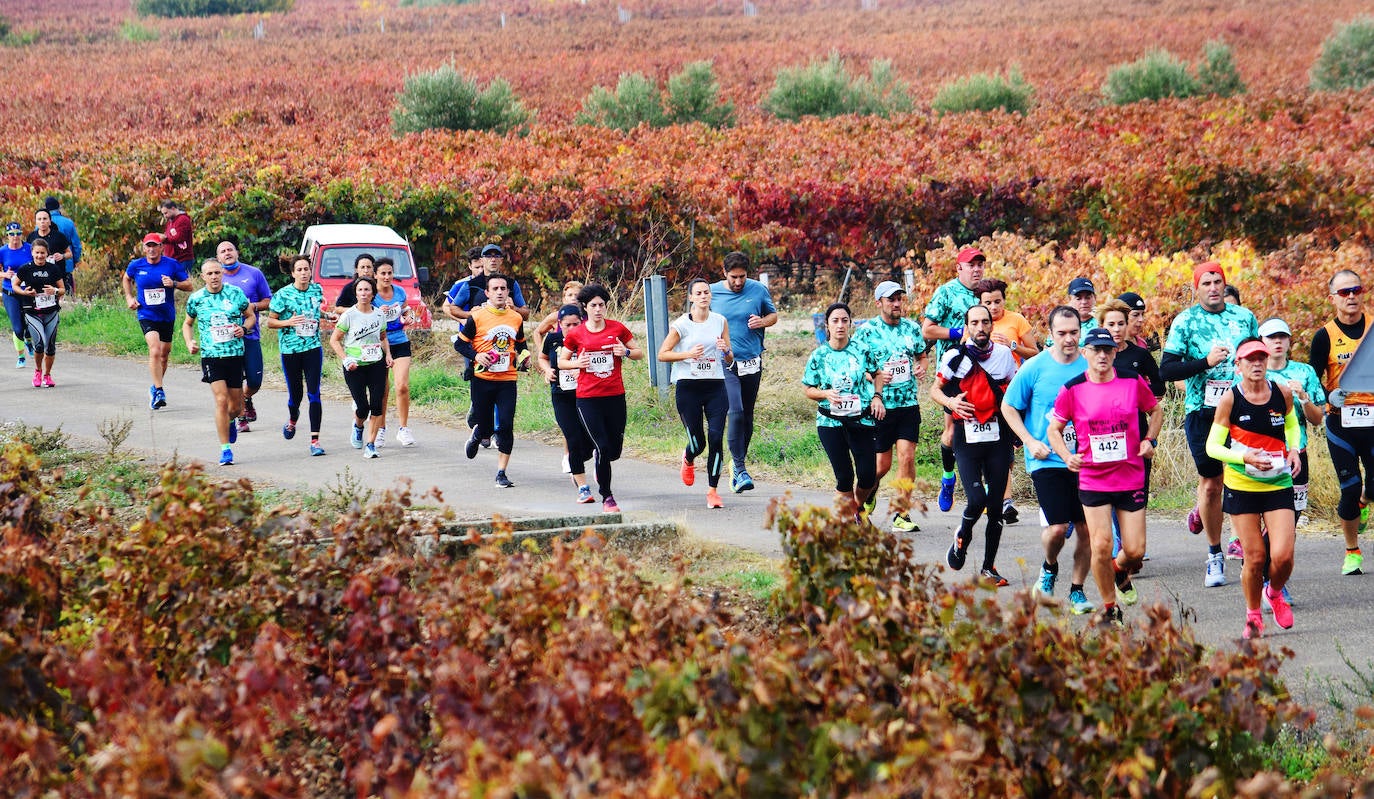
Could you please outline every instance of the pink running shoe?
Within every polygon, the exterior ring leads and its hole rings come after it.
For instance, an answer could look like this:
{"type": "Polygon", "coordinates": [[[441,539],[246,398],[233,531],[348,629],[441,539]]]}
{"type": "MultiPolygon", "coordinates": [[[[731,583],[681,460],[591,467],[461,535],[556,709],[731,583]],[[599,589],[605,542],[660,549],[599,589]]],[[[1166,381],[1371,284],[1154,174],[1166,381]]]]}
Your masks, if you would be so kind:
{"type": "Polygon", "coordinates": [[[33,387],[38,388],[42,387],[43,383],[43,375],[41,370],[36,369],[33,378],[32,383],[33,387]]]}
{"type": "Polygon", "coordinates": [[[1254,610],[1247,610],[1245,627],[1243,635],[1244,639],[1258,638],[1263,636],[1264,623],[1262,610],[1256,609],[1254,610]]]}
{"type": "Polygon", "coordinates": [[[1195,535],[1201,533],[1204,528],[1202,520],[1200,516],[1200,509],[1195,505],[1187,516],[1187,525],[1189,532],[1195,535]]]}
{"type": "Polygon", "coordinates": [[[1271,593],[1270,587],[1266,585],[1262,592],[1263,604],[1269,608],[1276,623],[1283,629],[1290,629],[1294,622],[1293,613],[1289,604],[1280,592],[1271,593]]]}
{"type": "Polygon", "coordinates": [[[55,387],[55,383],[52,378],[50,374],[48,375],[44,375],[43,382],[43,387],[55,387]]]}
{"type": "Polygon", "coordinates": [[[1244,553],[1242,544],[1238,538],[1232,538],[1228,544],[1226,550],[1226,555],[1228,559],[1237,560],[1244,560],[1244,553]]]}

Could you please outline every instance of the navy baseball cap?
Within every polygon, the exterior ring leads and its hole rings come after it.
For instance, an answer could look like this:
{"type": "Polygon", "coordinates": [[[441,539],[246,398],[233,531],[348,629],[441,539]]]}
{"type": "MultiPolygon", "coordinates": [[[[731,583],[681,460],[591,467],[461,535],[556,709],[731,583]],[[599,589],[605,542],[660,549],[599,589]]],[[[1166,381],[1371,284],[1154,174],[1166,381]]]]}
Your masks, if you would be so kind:
{"type": "Polygon", "coordinates": [[[504,258],[505,256],[504,252],[500,246],[495,244],[489,244],[484,246],[481,252],[482,257],[499,257],[504,258]]]}
{"type": "Polygon", "coordinates": [[[1080,293],[1087,292],[1097,294],[1094,285],[1090,279],[1085,277],[1076,277],[1070,283],[1067,292],[1069,296],[1074,296],[1080,293]]]}
{"type": "Polygon", "coordinates": [[[1144,311],[1146,308],[1146,304],[1142,296],[1133,292],[1126,292],[1119,295],[1118,299],[1129,306],[1131,310],[1138,311],[1144,311]]]}
{"type": "Polygon", "coordinates": [[[1104,328],[1098,327],[1089,331],[1083,343],[1083,347],[1107,347],[1115,349],[1117,346],[1116,342],[1109,331],[1104,328]]]}

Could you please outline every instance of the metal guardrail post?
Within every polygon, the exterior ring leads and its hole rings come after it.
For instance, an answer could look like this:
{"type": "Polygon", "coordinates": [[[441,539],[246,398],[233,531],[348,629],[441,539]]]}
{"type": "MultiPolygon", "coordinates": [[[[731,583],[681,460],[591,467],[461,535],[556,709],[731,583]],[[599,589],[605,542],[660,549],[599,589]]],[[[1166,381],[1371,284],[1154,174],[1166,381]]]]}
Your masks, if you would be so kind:
{"type": "Polygon", "coordinates": [[[650,361],[649,373],[651,385],[659,389],[661,395],[666,395],[670,385],[670,364],[658,360],[657,353],[668,333],[670,316],[667,297],[666,282],[663,276],[654,275],[644,279],[643,284],[645,308],[646,335],[650,361]]]}

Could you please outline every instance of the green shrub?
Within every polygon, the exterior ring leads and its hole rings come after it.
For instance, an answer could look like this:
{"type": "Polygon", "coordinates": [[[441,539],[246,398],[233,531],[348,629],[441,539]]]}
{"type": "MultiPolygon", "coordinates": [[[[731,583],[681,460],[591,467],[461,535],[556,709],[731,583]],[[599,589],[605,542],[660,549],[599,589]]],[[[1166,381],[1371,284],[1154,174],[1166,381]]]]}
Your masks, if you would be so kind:
{"type": "Polygon", "coordinates": [[[120,24],[119,34],[121,39],[126,42],[133,43],[142,43],[156,41],[161,37],[157,29],[145,26],[131,20],[126,20],[120,24]]]}
{"type": "Polygon", "coordinates": [[[735,118],[734,103],[720,100],[720,86],[714,74],[712,63],[707,60],[687,64],[683,69],[669,78],[667,85],[666,109],[669,122],[677,124],[699,122],[714,128],[734,126],[735,118]]]}
{"type": "Polygon", "coordinates": [[[1311,71],[1311,88],[1316,91],[1334,91],[1344,89],[1361,89],[1374,83],[1374,17],[1361,16],[1346,24],[1337,26],[1333,32],[1323,43],[1320,54],[1311,71]]]}
{"type": "Polygon", "coordinates": [[[1029,110],[1034,90],[1024,79],[1018,67],[1012,67],[1004,77],[996,73],[980,73],[959,79],[942,87],[932,102],[932,108],[941,114],[1000,110],[1015,113],[1024,113],[1029,110]]]}
{"type": "Polygon", "coordinates": [[[579,124],[593,125],[625,131],[631,130],[642,124],[652,127],[662,127],[666,122],[662,99],[656,85],[645,75],[636,72],[621,74],[614,93],[601,86],[596,86],[584,100],[582,109],[574,119],[579,124]]]}
{"type": "Polygon", "coordinates": [[[295,0],[135,0],[135,12],[143,16],[176,17],[196,17],[290,11],[295,0]]]}
{"type": "Polygon", "coordinates": [[[1245,93],[1246,87],[1236,68],[1231,47],[1222,41],[1212,40],[1205,45],[1203,55],[1196,68],[1196,76],[1201,94],[1228,97],[1245,93]]]}
{"type": "Polygon", "coordinates": [[[417,73],[406,78],[402,91],[398,95],[398,104],[392,111],[393,129],[397,135],[433,129],[490,131],[505,133],[524,125],[531,117],[505,80],[498,77],[479,90],[477,79],[461,75],[450,62],[429,73],[417,73]]]}
{"type": "Polygon", "coordinates": [[[779,70],[773,87],[763,102],[764,110],[780,119],[795,120],[808,116],[827,118],[845,114],[877,115],[885,117],[891,114],[910,110],[911,102],[907,85],[895,77],[889,61],[877,60],[871,63],[869,76],[853,79],[837,53],[832,53],[827,60],[812,63],[804,67],[786,67],[779,70]]]}
{"type": "Polygon", "coordinates": [[[1124,105],[1145,100],[1158,100],[1168,98],[1185,98],[1197,95],[1199,91],[1198,81],[1191,75],[1186,64],[1168,51],[1156,49],[1137,61],[1115,67],[1109,73],[1102,90],[1106,101],[1113,105],[1124,105]]]}

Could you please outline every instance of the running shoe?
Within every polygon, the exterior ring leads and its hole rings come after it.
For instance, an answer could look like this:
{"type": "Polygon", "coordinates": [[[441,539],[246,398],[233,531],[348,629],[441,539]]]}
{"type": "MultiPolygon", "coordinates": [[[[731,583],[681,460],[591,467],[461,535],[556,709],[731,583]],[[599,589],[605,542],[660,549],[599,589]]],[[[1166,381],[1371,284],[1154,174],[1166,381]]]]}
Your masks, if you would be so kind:
{"type": "Polygon", "coordinates": [[[159,409],[165,407],[167,403],[165,391],[162,387],[156,387],[152,407],[155,409],[159,409]]]}
{"type": "Polygon", "coordinates": [[[685,486],[693,486],[695,479],[695,469],[694,462],[687,459],[684,454],[681,462],[680,471],[680,476],[682,481],[685,486]]]}
{"type": "Polygon", "coordinates": [[[1003,504],[1003,520],[1004,524],[1009,525],[1016,524],[1019,520],[1019,512],[1010,500],[1005,500],[1003,504]]]}
{"type": "Polygon", "coordinates": [[[1243,634],[1243,639],[1249,639],[1262,637],[1264,628],[1263,613],[1259,608],[1254,610],[1247,610],[1245,626],[1243,634]]]}
{"type": "Polygon", "coordinates": [[[475,430],[469,438],[465,446],[465,454],[468,459],[475,459],[481,441],[477,438],[475,430]]]}
{"type": "Polygon", "coordinates": [[[1124,616],[1120,606],[1112,605],[1104,608],[1100,623],[1118,628],[1125,628],[1124,616]]]}
{"type": "Polygon", "coordinates": [[[1135,605],[1139,600],[1138,592],[1129,576],[1119,573],[1117,576],[1118,580],[1117,585],[1117,595],[1123,605],[1130,606],[1135,605]]]}
{"type": "Polygon", "coordinates": [[[401,427],[398,431],[396,439],[399,444],[404,447],[414,447],[417,441],[408,427],[401,427]]]}
{"type": "Polygon", "coordinates": [[[607,496],[603,499],[602,506],[603,512],[608,513],[620,513],[620,508],[613,496],[607,496]]]}
{"type": "Polygon", "coordinates": [[[50,374],[45,374],[43,378],[43,387],[50,388],[55,386],[55,382],[50,374]]]}
{"type": "Polygon", "coordinates": [[[1095,605],[1089,601],[1083,589],[1075,589],[1070,591],[1069,596],[1070,607],[1073,615],[1084,615],[1092,613],[1096,610],[1095,605]]]}
{"type": "Polygon", "coordinates": [[[355,424],[352,428],[352,432],[350,442],[352,447],[356,449],[362,449],[363,445],[363,428],[355,424]]]}
{"type": "MultiPolygon", "coordinates": [[[[1074,531],[1074,523],[1070,522],[1067,526],[1065,534],[1065,539],[1066,541],[1072,538],[1074,531]]],[[[1041,526],[1048,526],[1048,524],[1046,523],[1041,526]]],[[[1043,518],[1043,511],[1042,513],[1042,520],[1043,518]]]]}
{"type": "Polygon", "coordinates": [[[380,427],[375,440],[375,446],[380,449],[386,446],[386,427],[380,427]]]}
{"type": "Polygon", "coordinates": [[[591,504],[594,500],[590,487],[587,485],[578,486],[578,493],[577,502],[580,504],[591,504]]]}
{"type": "Polygon", "coordinates": [[[995,587],[1005,587],[1009,585],[1009,581],[998,573],[994,567],[988,567],[980,570],[980,577],[990,582],[995,587]]]}
{"type": "Polygon", "coordinates": [[[1204,582],[1204,587],[1219,587],[1227,584],[1225,572],[1225,559],[1223,554],[1219,552],[1214,554],[1209,554],[1207,559],[1204,582]]]}
{"type": "Polygon", "coordinates": [[[734,473],[732,484],[732,489],[734,493],[741,493],[755,488],[754,482],[746,469],[740,469],[734,473]]]}
{"type": "Polygon", "coordinates": [[[1238,538],[1232,538],[1228,543],[1225,554],[1228,559],[1237,560],[1244,560],[1244,553],[1243,546],[1238,538]]]}
{"type": "Polygon", "coordinates": [[[483,438],[480,443],[482,448],[491,448],[492,444],[492,436],[488,436],[483,438]]]}
{"type": "Polygon", "coordinates": [[[1361,552],[1357,551],[1353,552],[1347,551],[1345,556],[1341,573],[1346,576],[1361,575],[1362,571],[1363,557],[1361,552]]]}
{"type": "Polygon", "coordinates": [[[570,460],[568,454],[563,454],[561,461],[561,472],[564,474],[571,474],[570,460]]]}
{"type": "Polygon", "coordinates": [[[326,454],[324,449],[317,443],[312,443],[309,449],[309,453],[312,457],[317,456],[322,456],[326,454]]]}
{"type": "Polygon", "coordinates": [[[947,563],[952,569],[957,571],[962,569],[965,563],[967,551],[967,543],[963,541],[960,537],[956,536],[956,539],[947,552],[947,563]]]}
{"type": "Polygon", "coordinates": [[[894,532],[917,532],[921,528],[913,521],[912,521],[908,514],[902,513],[897,513],[893,516],[891,525],[894,532]]]}
{"type": "Polygon", "coordinates": [[[228,426],[228,439],[230,444],[236,443],[238,438],[238,427],[232,419],[228,426]]]}
{"type": "Polygon", "coordinates": [[[1292,628],[1294,621],[1292,610],[1281,593],[1272,593],[1267,583],[1262,591],[1262,606],[1271,612],[1277,625],[1284,629],[1292,628]]]}
{"type": "Polygon", "coordinates": [[[953,506],[955,483],[955,477],[942,477],[940,487],[938,498],[938,507],[943,512],[949,512],[953,506]]]}
{"type": "Polygon", "coordinates": [[[709,488],[706,497],[706,504],[708,508],[715,509],[723,508],[723,502],[716,488],[709,488]]]}
{"type": "Polygon", "coordinates": [[[250,425],[246,417],[239,417],[236,424],[237,432],[242,433],[251,432],[250,425]]]}
{"type": "Polygon", "coordinates": [[[501,470],[496,473],[495,480],[495,487],[500,488],[510,488],[514,486],[514,483],[509,479],[504,470],[501,470]]]}
{"type": "Polygon", "coordinates": [[[223,466],[226,465],[233,465],[234,461],[234,457],[231,449],[222,449],[219,464],[223,466]]]}
{"type": "Polygon", "coordinates": [[[257,413],[252,401],[251,397],[244,397],[244,407],[243,418],[249,422],[256,422],[258,418],[257,413]]]}
{"type": "Polygon", "coordinates": [[[282,432],[284,439],[289,440],[293,439],[296,433],[296,427],[294,423],[288,422],[283,425],[282,432]]]}
{"type": "Polygon", "coordinates": [[[158,388],[154,386],[150,386],[149,390],[150,402],[150,409],[156,410],[155,409],[159,408],[158,401],[158,388]]]}
{"type": "Polygon", "coordinates": [[[18,358],[15,367],[17,369],[22,369],[26,368],[28,361],[25,355],[21,354],[18,358]]]}
{"type": "Polygon", "coordinates": [[[32,381],[33,388],[42,388],[43,378],[42,371],[36,368],[32,381]]]}
{"type": "Polygon", "coordinates": [[[1196,535],[1202,532],[1204,527],[1200,514],[1200,508],[1195,505],[1188,514],[1186,523],[1189,532],[1196,535]]]}
{"type": "Polygon", "coordinates": [[[1057,576],[1056,574],[1049,571],[1042,565],[1040,570],[1039,577],[1036,584],[1033,588],[1033,592],[1039,597],[1043,599],[1049,599],[1053,598],[1057,576]]]}
{"type": "Polygon", "coordinates": [[[364,448],[362,455],[364,459],[375,459],[379,457],[375,443],[367,443],[364,448]]]}

